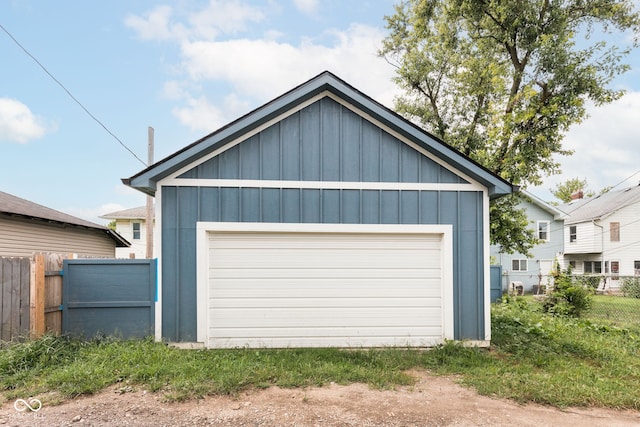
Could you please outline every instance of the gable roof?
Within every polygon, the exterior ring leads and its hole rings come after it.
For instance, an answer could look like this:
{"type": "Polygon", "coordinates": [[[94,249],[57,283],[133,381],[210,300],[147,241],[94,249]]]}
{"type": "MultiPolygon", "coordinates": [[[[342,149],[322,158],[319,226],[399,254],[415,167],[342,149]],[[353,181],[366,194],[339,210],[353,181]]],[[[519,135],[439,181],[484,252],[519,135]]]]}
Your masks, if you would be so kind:
{"type": "Polygon", "coordinates": [[[616,191],[611,191],[589,198],[575,200],[563,205],[558,208],[568,213],[568,217],[564,223],[569,224],[603,219],[621,209],[633,204],[640,202],[640,185],[616,191]]]}
{"type": "Polygon", "coordinates": [[[326,71],[258,108],[145,169],[131,177],[122,179],[123,183],[150,195],[155,195],[156,183],[176,171],[219,148],[248,132],[279,116],[294,107],[326,91],[342,99],[364,113],[399,133],[419,146],[459,170],[472,177],[487,187],[491,198],[496,198],[513,192],[513,186],[508,182],[422,129],[348,84],[330,72],[326,71]]]}
{"type": "Polygon", "coordinates": [[[113,212],[105,214],[100,216],[100,218],[109,219],[146,219],[146,206],[140,206],[138,207],[132,208],[113,212]]]}
{"type": "Polygon", "coordinates": [[[82,228],[99,230],[115,241],[117,247],[129,247],[130,243],[117,233],[107,227],[84,220],[38,204],[1,191],[0,192],[0,214],[47,222],[73,226],[82,228]]]}
{"type": "Polygon", "coordinates": [[[525,200],[530,202],[553,216],[555,220],[560,220],[565,219],[569,216],[560,209],[546,202],[529,192],[521,189],[519,193],[523,195],[525,200]]]}

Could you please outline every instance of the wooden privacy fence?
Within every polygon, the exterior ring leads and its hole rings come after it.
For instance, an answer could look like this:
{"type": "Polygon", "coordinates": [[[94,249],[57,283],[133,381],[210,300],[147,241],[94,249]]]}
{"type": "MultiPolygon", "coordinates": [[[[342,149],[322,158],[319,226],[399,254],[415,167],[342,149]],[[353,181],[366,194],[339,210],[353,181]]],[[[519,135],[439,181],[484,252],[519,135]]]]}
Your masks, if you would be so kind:
{"type": "Polygon", "coordinates": [[[26,257],[0,257],[0,313],[1,327],[0,340],[5,341],[30,337],[37,338],[45,333],[62,334],[62,268],[64,259],[75,257],[70,255],[47,253],[37,254],[30,258],[26,257]]]}
{"type": "Polygon", "coordinates": [[[104,259],[78,259],[72,254],[67,255],[48,253],[35,255],[31,258],[0,258],[0,319],[2,323],[0,341],[6,341],[39,337],[45,333],[78,335],[90,338],[98,334],[115,335],[124,338],[139,338],[154,334],[155,328],[155,313],[157,262],[153,259],[140,260],[104,259]]]}
{"type": "Polygon", "coordinates": [[[30,294],[30,290],[31,262],[30,258],[0,258],[0,295],[2,298],[0,302],[0,318],[1,322],[0,335],[0,340],[10,340],[14,337],[27,335],[29,331],[30,302],[29,298],[30,294]]]}

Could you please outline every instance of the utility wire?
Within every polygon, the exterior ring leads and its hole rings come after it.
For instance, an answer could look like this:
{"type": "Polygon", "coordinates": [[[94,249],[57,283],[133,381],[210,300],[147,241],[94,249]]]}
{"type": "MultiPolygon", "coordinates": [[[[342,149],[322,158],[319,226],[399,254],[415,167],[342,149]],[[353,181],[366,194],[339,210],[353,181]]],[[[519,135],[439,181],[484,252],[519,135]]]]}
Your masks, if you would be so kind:
{"type": "Polygon", "coordinates": [[[19,47],[52,79],[67,93],[70,98],[74,101],[95,121],[109,134],[123,147],[141,163],[146,167],[148,166],[145,162],[138,157],[133,151],[110,130],[79,101],[62,83],[47,70],[48,69],[24,47],[18,41],[1,23],[0,28],[12,39],[15,44],[19,47]]]}

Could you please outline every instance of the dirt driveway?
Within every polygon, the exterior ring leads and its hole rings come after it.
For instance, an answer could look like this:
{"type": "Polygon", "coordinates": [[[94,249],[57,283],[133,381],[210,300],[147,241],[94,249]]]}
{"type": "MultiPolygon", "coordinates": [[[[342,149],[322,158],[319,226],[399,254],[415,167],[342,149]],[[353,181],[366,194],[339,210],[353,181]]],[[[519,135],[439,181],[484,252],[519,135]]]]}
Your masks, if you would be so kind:
{"type": "Polygon", "coordinates": [[[93,396],[81,398],[56,406],[44,406],[37,412],[17,412],[12,402],[3,403],[0,414],[0,426],[151,426],[155,427],[168,426],[537,426],[640,426],[640,412],[601,409],[568,408],[563,410],[537,405],[522,405],[509,401],[479,396],[474,392],[459,386],[449,379],[418,372],[415,386],[399,388],[393,391],[377,391],[361,384],[342,386],[333,384],[323,388],[283,389],[275,387],[265,390],[247,392],[235,397],[213,397],[182,403],[165,403],[160,394],[148,393],[142,389],[112,388],[93,396]]]}

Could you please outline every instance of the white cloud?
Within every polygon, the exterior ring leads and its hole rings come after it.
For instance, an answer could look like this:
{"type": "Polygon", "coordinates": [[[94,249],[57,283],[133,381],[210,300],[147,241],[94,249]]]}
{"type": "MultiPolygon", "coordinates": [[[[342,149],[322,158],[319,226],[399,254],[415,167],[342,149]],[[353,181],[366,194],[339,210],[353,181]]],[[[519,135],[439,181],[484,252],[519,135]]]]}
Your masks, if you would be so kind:
{"type": "Polygon", "coordinates": [[[0,141],[7,141],[25,143],[31,140],[43,137],[48,129],[43,120],[32,113],[28,106],[17,100],[5,97],[0,97],[0,141]]]}
{"type": "Polygon", "coordinates": [[[364,25],[353,24],[345,31],[332,30],[326,34],[331,38],[332,44],[328,45],[315,42],[311,39],[304,39],[297,45],[265,39],[235,39],[223,41],[198,41],[184,44],[182,48],[184,70],[192,81],[220,80],[228,82],[238,94],[263,102],[278,95],[318,73],[328,69],[387,105],[391,105],[395,89],[390,80],[394,70],[377,56],[378,42],[384,35],[380,29],[364,25]]]}
{"type": "Polygon", "coordinates": [[[214,39],[221,34],[232,35],[245,30],[250,23],[260,22],[265,16],[261,9],[245,4],[237,0],[210,0],[206,7],[196,12],[187,12],[164,5],[158,6],[143,16],[129,15],[125,20],[125,25],[133,29],[141,39],[162,41],[171,40],[184,41],[204,38],[210,40],[214,39]],[[179,22],[181,20],[187,23],[179,22]]]}
{"type": "MultiPolygon", "coordinates": [[[[640,134],[638,130],[638,119],[640,115],[640,92],[629,92],[620,99],[610,104],[598,107],[590,105],[588,109],[590,117],[582,123],[571,128],[564,141],[564,147],[575,151],[573,155],[560,159],[562,166],[562,174],[548,178],[543,186],[538,191],[533,190],[535,194],[542,193],[571,178],[577,177],[587,180],[589,188],[597,192],[603,187],[616,185],[630,177],[640,170],[640,165],[637,161],[640,142],[640,134]]],[[[636,175],[632,179],[621,184],[619,188],[635,185],[640,178],[636,175]]]]}
{"type": "Polygon", "coordinates": [[[318,4],[318,0],[293,0],[294,6],[300,11],[306,14],[312,14],[317,10],[318,4]]]}
{"type": "Polygon", "coordinates": [[[161,5],[147,13],[143,18],[135,15],[129,15],[125,20],[126,25],[136,31],[139,37],[146,40],[168,40],[176,38],[179,39],[186,35],[186,30],[182,24],[171,24],[170,19],[173,13],[173,9],[169,6],[161,5]]]}
{"type": "Polygon", "coordinates": [[[215,105],[205,96],[201,96],[197,98],[188,98],[186,101],[186,106],[173,108],[173,113],[181,122],[192,130],[196,131],[211,132],[226,124],[242,115],[248,111],[249,107],[247,103],[242,101],[234,94],[229,94],[224,99],[221,106],[215,105]]]}
{"type": "Polygon", "coordinates": [[[191,26],[193,35],[197,37],[201,37],[209,39],[215,37],[220,32],[226,34],[235,34],[246,29],[248,24],[262,21],[264,18],[264,14],[261,9],[245,4],[237,0],[210,0],[208,6],[199,12],[190,14],[189,19],[191,26]]]}
{"type": "MultiPolygon", "coordinates": [[[[184,124],[194,130],[211,131],[300,84],[325,70],[329,70],[385,105],[391,106],[398,90],[392,82],[394,69],[376,54],[385,35],[384,29],[355,23],[343,30],[331,29],[312,37],[301,38],[295,43],[277,30],[248,28],[249,24],[268,19],[266,13],[277,13],[277,3],[263,10],[234,1],[211,0],[206,7],[194,13],[176,12],[167,7],[159,7],[144,17],[130,17],[127,23],[143,37],[178,41],[183,61],[176,67],[184,78],[175,75],[164,85],[164,96],[182,103],[173,109],[173,114],[184,124]],[[242,38],[234,35],[247,29],[242,38]]],[[[295,5],[309,11],[317,7],[317,2],[298,0],[295,5]]]]}

